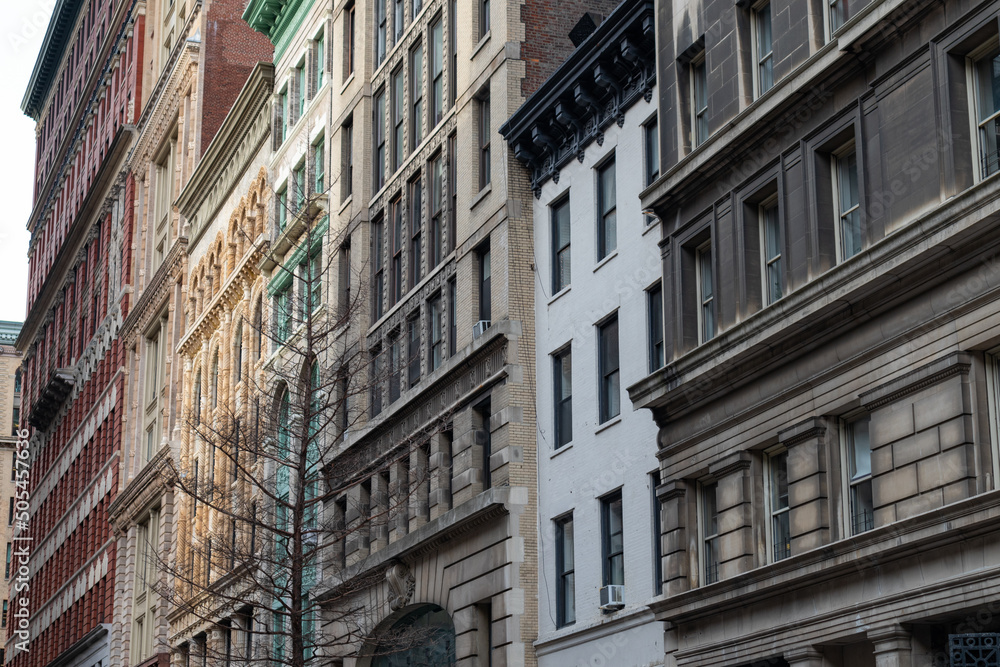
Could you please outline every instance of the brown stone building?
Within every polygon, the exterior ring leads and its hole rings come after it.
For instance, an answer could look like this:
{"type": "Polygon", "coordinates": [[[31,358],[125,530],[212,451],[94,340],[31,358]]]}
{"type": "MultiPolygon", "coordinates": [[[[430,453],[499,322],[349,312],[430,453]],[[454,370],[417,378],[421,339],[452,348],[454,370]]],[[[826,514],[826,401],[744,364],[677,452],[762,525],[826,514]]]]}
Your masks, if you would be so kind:
{"type": "Polygon", "coordinates": [[[650,606],[665,624],[666,665],[888,666],[998,664],[979,648],[1000,630],[996,605],[1000,543],[998,348],[1000,344],[996,224],[1000,206],[997,141],[1000,82],[999,4],[765,0],[753,3],[696,2],[657,6],[662,174],[641,196],[661,221],[666,366],[628,389],[635,406],[651,409],[659,426],[664,591],[650,606]]]}

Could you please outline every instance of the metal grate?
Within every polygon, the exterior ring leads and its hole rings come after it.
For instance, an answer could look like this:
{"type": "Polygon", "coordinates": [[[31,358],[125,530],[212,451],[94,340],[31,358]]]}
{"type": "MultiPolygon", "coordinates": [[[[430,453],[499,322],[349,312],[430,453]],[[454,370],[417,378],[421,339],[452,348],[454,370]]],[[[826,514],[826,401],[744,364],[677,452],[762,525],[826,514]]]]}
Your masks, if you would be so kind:
{"type": "Polygon", "coordinates": [[[1000,667],[1000,633],[973,633],[967,634],[949,635],[949,645],[950,667],[1000,667]]]}

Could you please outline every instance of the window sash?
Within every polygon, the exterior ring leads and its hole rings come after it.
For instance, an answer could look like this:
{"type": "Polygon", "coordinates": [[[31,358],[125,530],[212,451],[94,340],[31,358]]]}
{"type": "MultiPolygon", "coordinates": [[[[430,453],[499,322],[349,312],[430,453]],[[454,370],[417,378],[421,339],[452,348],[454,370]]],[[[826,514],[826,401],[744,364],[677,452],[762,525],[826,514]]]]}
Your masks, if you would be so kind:
{"type": "Polygon", "coordinates": [[[556,593],[557,627],[562,627],[575,622],[575,564],[574,529],[572,516],[561,519],[555,521],[556,538],[556,575],[557,589],[556,593]]]}
{"type": "Polygon", "coordinates": [[[479,139],[480,143],[479,158],[479,190],[483,189],[491,182],[491,146],[490,98],[488,95],[479,100],[479,139]]]}
{"type": "Polygon", "coordinates": [[[662,286],[658,284],[647,292],[648,312],[648,321],[649,329],[648,333],[649,347],[649,373],[663,367],[665,361],[663,311],[662,296],[662,286]]]}
{"type": "Polygon", "coordinates": [[[411,89],[411,123],[412,133],[411,150],[415,149],[423,140],[423,94],[422,73],[424,56],[422,45],[417,45],[411,53],[410,71],[411,89]]]}
{"type": "Polygon", "coordinates": [[[759,213],[761,232],[761,246],[763,255],[765,298],[768,305],[782,298],[783,283],[782,255],[780,245],[780,231],[777,201],[759,206],[759,213]]]}
{"type": "Polygon", "coordinates": [[[708,139],[708,105],[707,82],[707,63],[704,54],[699,59],[691,64],[691,76],[692,88],[691,92],[692,106],[692,143],[695,148],[708,139]]]}
{"type": "Polygon", "coordinates": [[[700,247],[696,252],[697,294],[698,302],[700,342],[704,343],[714,338],[716,331],[714,308],[713,270],[711,242],[709,241],[700,247]]]}
{"type": "Polygon", "coordinates": [[[790,557],[790,524],[788,470],[787,465],[787,451],[780,451],[767,455],[768,471],[767,481],[768,487],[766,495],[768,503],[768,513],[770,517],[770,533],[771,555],[772,563],[790,557]]]}
{"type": "Polygon", "coordinates": [[[717,497],[718,482],[700,484],[701,518],[700,525],[702,549],[701,558],[702,573],[704,585],[709,585],[719,580],[719,539],[717,497]]]}
{"type": "Polygon", "coordinates": [[[620,414],[620,395],[619,370],[620,372],[618,317],[614,316],[599,327],[599,369],[601,381],[599,395],[600,423],[606,422],[620,414]]]}
{"type": "Polygon", "coordinates": [[[572,428],[572,357],[570,348],[553,355],[554,423],[555,445],[557,449],[571,442],[573,437],[572,428]]]}
{"type": "Polygon", "coordinates": [[[552,289],[555,294],[571,284],[571,255],[570,251],[571,235],[570,203],[567,197],[552,208],[553,259],[552,274],[552,289]]]}
{"type": "Polygon", "coordinates": [[[432,107],[430,116],[432,124],[436,126],[443,118],[444,108],[443,82],[444,46],[442,21],[439,17],[430,28],[431,45],[431,73],[432,90],[431,101],[432,107]]]}
{"type": "Polygon", "coordinates": [[[616,164],[613,159],[600,168],[598,179],[598,208],[599,218],[598,241],[598,260],[603,259],[617,249],[616,195],[616,164]]]}
{"type": "Polygon", "coordinates": [[[603,585],[624,585],[624,554],[622,494],[618,492],[602,501],[602,540],[603,570],[603,585]]]}
{"type": "Polygon", "coordinates": [[[874,528],[874,507],[872,493],[871,452],[869,433],[869,418],[865,417],[845,423],[845,444],[848,466],[847,465],[849,525],[851,534],[858,534],[874,528]]]}
{"type": "Polygon", "coordinates": [[[851,150],[835,157],[836,165],[836,198],[838,209],[838,237],[841,262],[850,258],[862,251],[863,241],[861,223],[861,215],[859,197],[859,184],[856,153],[852,148],[851,150]]]}
{"type": "Polygon", "coordinates": [[[754,10],[755,36],[755,57],[757,65],[757,92],[758,96],[762,95],[773,87],[773,63],[771,7],[768,1],[754,10]]]}

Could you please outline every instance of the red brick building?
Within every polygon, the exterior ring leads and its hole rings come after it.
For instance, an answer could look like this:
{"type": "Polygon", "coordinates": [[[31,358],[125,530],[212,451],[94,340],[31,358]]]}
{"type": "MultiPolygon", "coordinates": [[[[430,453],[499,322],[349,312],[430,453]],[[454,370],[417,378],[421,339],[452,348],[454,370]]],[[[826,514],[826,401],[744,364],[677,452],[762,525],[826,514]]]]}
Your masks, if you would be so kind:
{"type": "Polygon", "coordinates": [[[28,522],[14,525],[18,535],[30,537],[28,575],[25,582],[15,555],[6,652],[13,665],[109,665],[109,635],[114,593],[115,551],[106,512],[116,492],[123,398],[123,352],[117,340],[119,327],[129,308],[128,271],[130,256],[134,186],[120,170],[132,142],[133,124],[141,107],[144,3],[133,0],[58,0],[21,107],[38,124],[33,211],[26,225],[30,229],[28,315],[16,346],[24,353],[23,421],[27,429],[30,455],[28,522]],[[27,639],[30,653],[17,648],[27,639]]]}

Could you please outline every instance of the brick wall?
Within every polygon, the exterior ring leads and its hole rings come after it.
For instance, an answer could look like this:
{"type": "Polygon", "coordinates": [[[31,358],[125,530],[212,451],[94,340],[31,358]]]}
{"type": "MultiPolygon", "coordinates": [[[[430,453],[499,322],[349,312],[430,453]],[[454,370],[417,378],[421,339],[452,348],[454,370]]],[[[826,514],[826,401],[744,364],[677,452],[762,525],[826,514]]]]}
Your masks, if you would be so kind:
{"type": "Polygon", "coordinates": [[[203,36],[202,89],[203,102],[199,153],[206,149],[226,116],[256,63],[261,61],[271,62],[273,58],[273,46],[265,36],[252,30],[241,18],[247,0],[215,0],[207,5],[205,21],[207,34],[203,36]]]}

